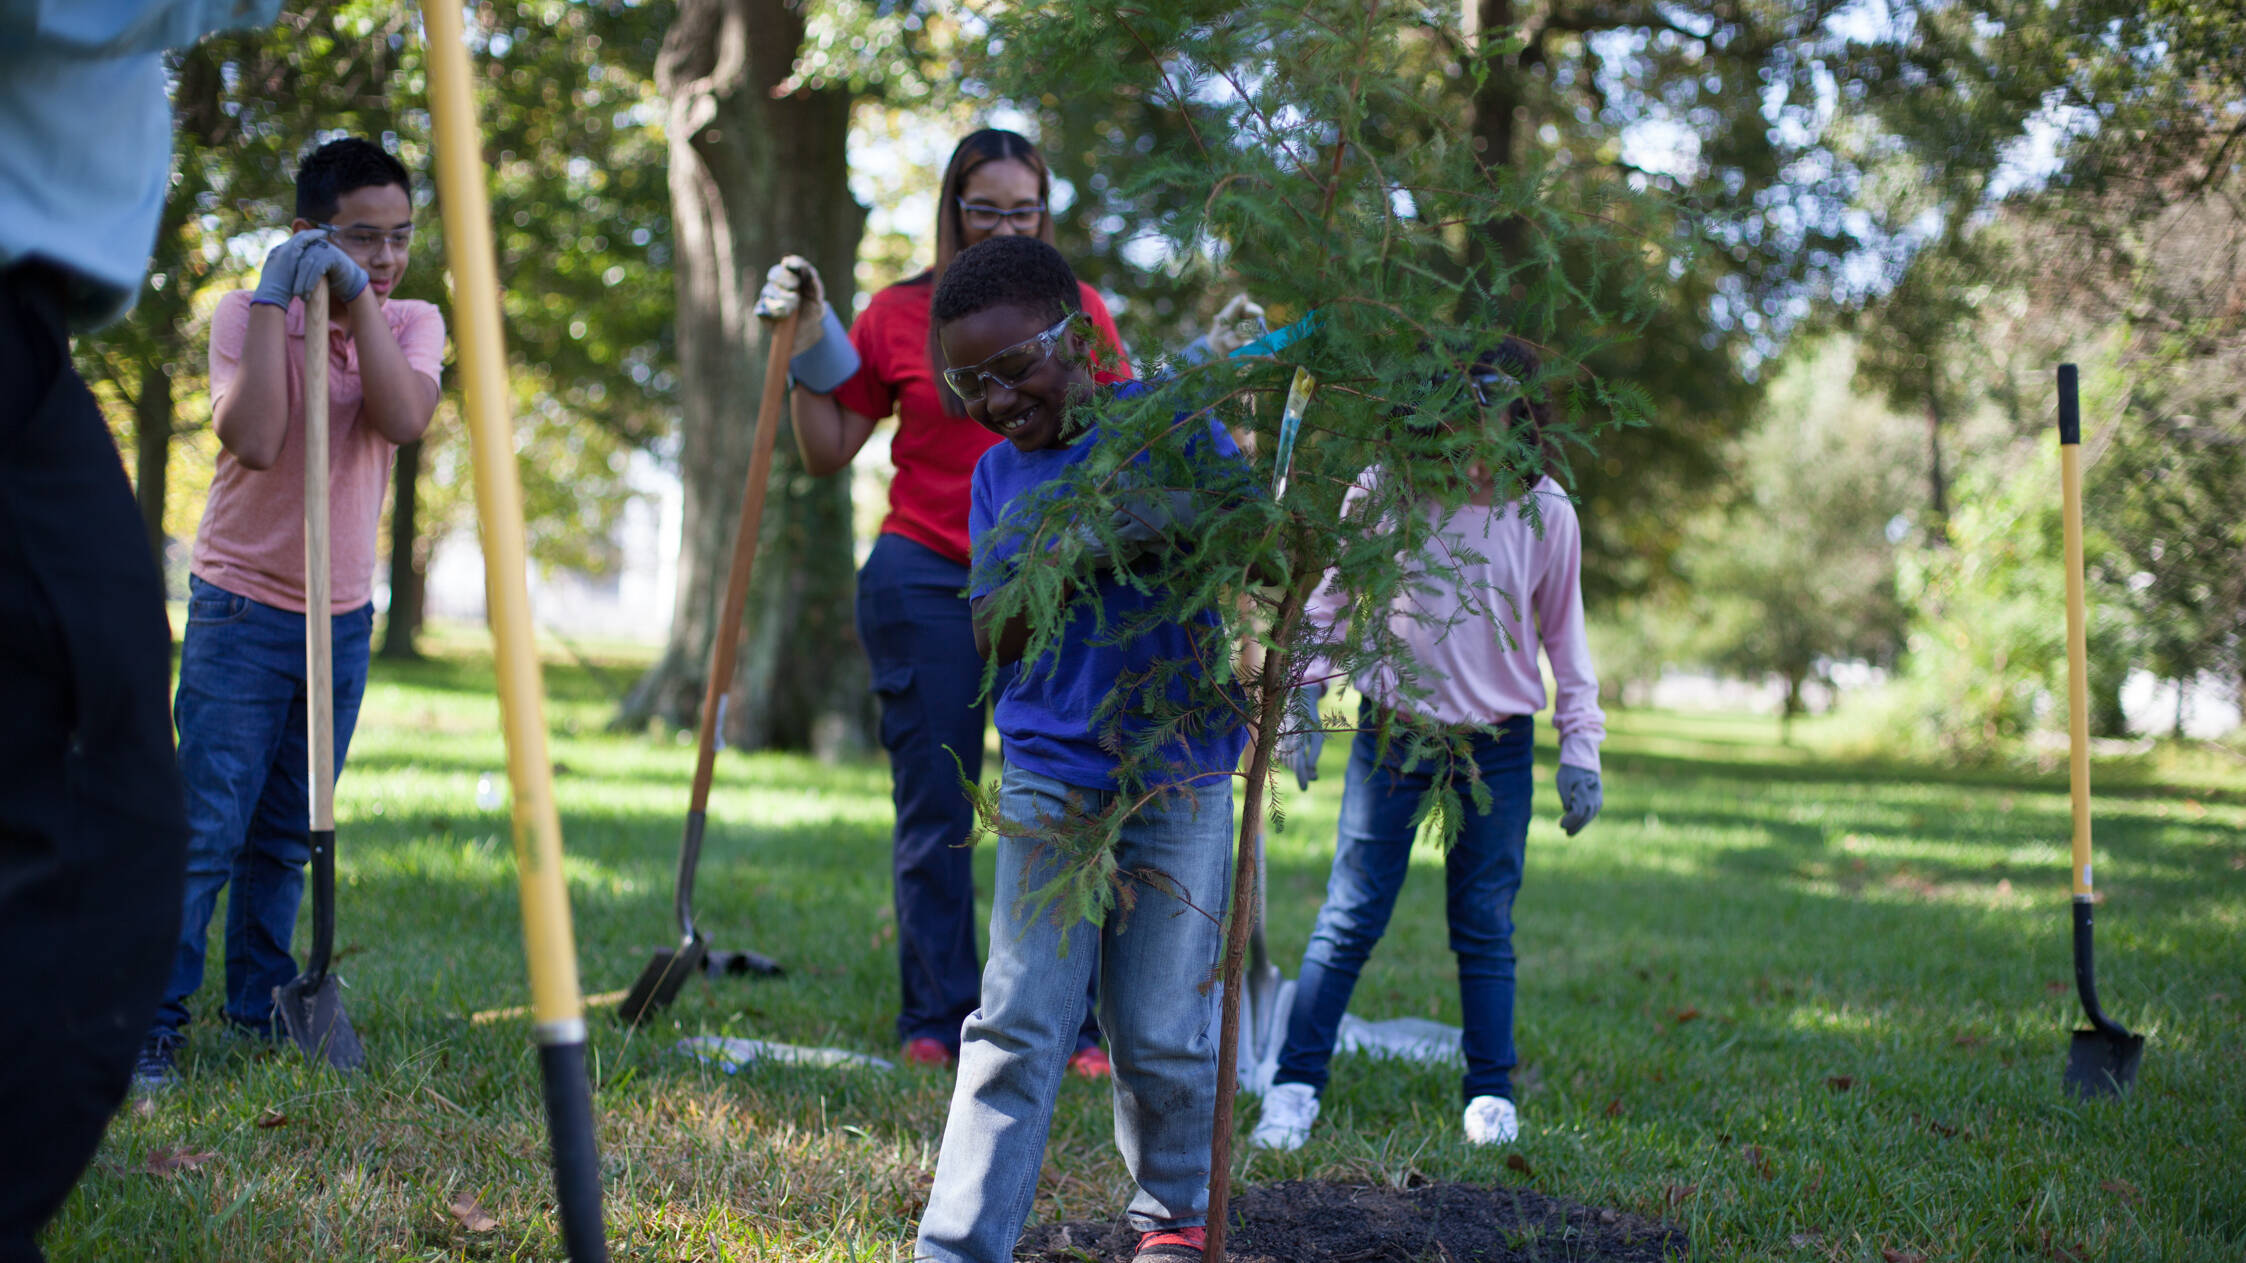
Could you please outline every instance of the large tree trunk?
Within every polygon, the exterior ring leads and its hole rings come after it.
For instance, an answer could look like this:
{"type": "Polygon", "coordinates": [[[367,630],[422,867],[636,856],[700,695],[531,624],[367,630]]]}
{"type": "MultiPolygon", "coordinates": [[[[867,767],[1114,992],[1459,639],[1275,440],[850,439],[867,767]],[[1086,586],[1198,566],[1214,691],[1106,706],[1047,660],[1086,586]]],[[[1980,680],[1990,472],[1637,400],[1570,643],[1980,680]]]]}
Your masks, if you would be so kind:
{"type": "MultiPolygon", "coordinates": [[[[1520,101],[1519,69],[1516,58],[1507,58],[1492,67],[1489,75],[1472,97],[1473,142],[1483,167],[1507,173],[1515,166],[1515,139],[1520,101]]],[[[1519,216],[1506,216],[1481,226],[1473,247],[1477,271],[1489,278],[1518,265],[1523,255],[1523,224],[1519,216]],[[1494,260],[1498,268],[1484,266],[1494,260]]],[[[1516,21],[1514,0],[1465,0],[1466,16],[1470,18],[1469,43],[1475,47],[1512,37],[1516,21]]],[[[1495,309],[1506,307],[1503,294],[1491,295],[1495,309]]]]}
{"type": "Polygon", "coordinates": [[[161,576],[165,573],[165,546],[167,538],[164,528],[169,451],[173,432],[174,405],[170,376],[161,362],[147,361],[142,366],[135,400],[136,496],[150,548],[161,576]]]}
{"type": "MultiPolygon", "coordinates": [[[[818,267],[837,310],[850,310],[853,265],[865,214],[848,192],[846,146],[851,102],[846,89],[796,90],[775,99],[771,91],[789,77],[805,29],[800,11],[777,0],[684,0],[659,57],[656,80],[669,103],[670,180],[676,237],[677,341],[681,373],[683,534],[673,618],[664,654],[627,697],[618,723],[635,727],[654,717],[684,728],[696,723],[752,446],[767,332],[751,313],[764,270],[786,253],[804,254],[818,267]]],[[[778,437],[725,737],[739,747],[833,748],[863,745],[871,714],[866,668],[853,633],[851,519],[847,479],[807,479],[788,433],[778,437]]]]}
{"type": "Polygon", "coordinates": [[[419,439],[397,448],[393,478],[393,501],[390,525],[389,603],[379,657],[391,660],[413,660],[421,657],[414,641],[422,625],[425,605],[426,559],[420,549],[417,490],[424,443],[419,439]]]}

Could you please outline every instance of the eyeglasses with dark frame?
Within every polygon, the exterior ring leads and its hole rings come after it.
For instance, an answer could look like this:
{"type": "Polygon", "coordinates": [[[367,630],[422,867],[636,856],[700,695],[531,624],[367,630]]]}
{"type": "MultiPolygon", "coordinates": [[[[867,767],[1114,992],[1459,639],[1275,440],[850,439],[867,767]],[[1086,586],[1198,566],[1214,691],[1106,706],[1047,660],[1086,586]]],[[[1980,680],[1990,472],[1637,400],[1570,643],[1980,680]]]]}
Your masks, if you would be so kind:
{"type": "Polygon", "coordinates": [[[946,384],[965,402],[977,402],[985,397],[984,383],[986,379],[1008,390],[1018,389],[1051,359],[1060,340],[1081,313],[1072,312],[1050,328],[1032,338],[1001,350],[974,366],[946,369],[943,374],[946,384]]]}
{"type": "Polygon", "coordinates": [[[411,225],[392,230],[385,230],[355,225],[345,229],[331,224],[314,224],[348,251],[371,253],[385,242],[401,253],[409,252],[414,232],[411,225]]]}
{"type": "Polygon", "coordinates": [[[1009,209],[987,204],[970,202],[962,198],[956,201],[967,225],[980,231],[994,230],[1003,219],[1026,231],[1035,229],[1048,208],[1043,202],[1009,209]]]}

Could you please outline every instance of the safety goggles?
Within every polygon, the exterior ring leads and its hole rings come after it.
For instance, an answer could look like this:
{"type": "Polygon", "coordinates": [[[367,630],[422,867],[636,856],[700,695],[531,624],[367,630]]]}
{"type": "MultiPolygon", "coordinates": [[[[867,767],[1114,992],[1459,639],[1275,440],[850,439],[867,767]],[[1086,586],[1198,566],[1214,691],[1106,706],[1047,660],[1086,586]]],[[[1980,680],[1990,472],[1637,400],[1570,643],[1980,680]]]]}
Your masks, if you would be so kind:
{"type": "Polygon", "coordinates": [[[413,236],[413,228],[409,226],[387,231],[373,228],[355,226],[343,229],[331,224],[317,224],[316,227],[328,234],[329,238],[352,254],[372,254],[380,247],[386,244],[401,254],[409,252],[413,236]]]}
{"type": "Polygon", "coordinates": [[[1030,339],[1003,349],[975,366],[945,369],[943,375],[946,384],[965,402],[975,402],[985,398],[985,380],[1009,390],[1016,390],[1050,360],[1061,338],[1079,314],[1072,312],[1050,328],[1030,339]]]}
{"type": "Polygon", "coordinates": [[[969,202],[960,198],[958,205],[966,224],[979,231],[993,230],[1003,220],[1024,231],[1034,230],[1047,209],[1044,203],[1012,208],[1004,208],[993,205],[969,202]]]}

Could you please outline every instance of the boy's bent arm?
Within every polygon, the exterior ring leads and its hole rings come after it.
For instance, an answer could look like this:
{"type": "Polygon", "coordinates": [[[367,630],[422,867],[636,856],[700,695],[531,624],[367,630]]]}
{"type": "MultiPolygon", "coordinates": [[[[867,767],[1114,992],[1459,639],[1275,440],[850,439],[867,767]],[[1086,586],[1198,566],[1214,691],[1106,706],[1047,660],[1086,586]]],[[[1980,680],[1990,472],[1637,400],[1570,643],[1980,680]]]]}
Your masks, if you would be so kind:
{"type": "Polygon", "coordinates": [[[797,385],[792,390],[790,409],[797,446],[807,471],[814,476],[826,476],[845,469],[868,440],[877,422],[843,405],[831,394],[818,393],[797,385]]]}
{"type": "Polygon", "coordinates": [[[978,656],[988,660],[995,654],[1000,665],[1016,663],[1023,657],[1031,633],[1026,615],[1018,615],[994,632],[990,626],[992,597],[987,596],[970,601],[971,623],[978,656]]]}
{"type": "Polygon", "coordinates": [[[357,349],[364,392],[361,417],[389,442],[401,446],[423,437],[442,393],[436,381],[412,367],[390,327],[371,285],[349,303],[352,332],[357,349]]]}
{"type": "MultiPolygon", "coordinates": [[[[287,394],[287,310],[268,304],[249,304],[247,326],[238,353],[238,366],[213,408],[213,428],[224,449],[247,469],[266,470],[276,462],[291,423],[287,394]]],[[[213,327],[213,356],[226,354],[221,342],[226,333],[213,327]]]]}

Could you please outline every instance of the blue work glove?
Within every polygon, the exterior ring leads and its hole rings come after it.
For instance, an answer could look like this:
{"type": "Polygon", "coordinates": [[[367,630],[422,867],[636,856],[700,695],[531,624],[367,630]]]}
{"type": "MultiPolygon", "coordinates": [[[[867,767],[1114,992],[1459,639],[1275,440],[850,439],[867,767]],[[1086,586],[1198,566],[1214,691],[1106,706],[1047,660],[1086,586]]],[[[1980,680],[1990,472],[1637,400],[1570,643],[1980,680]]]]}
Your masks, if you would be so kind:
{"type": "Polygon", "coordinates": [[[1171,544],[1177,537],[1190,530],[1199,516],[1197,497],[1191,492],[1179,490],[1125,491],[1116,497],[1117,507],[1108,521],[1116,539],[1114,547],[1090,528],[1078,527],[1086,555],[1099,562],[1127,568],[1147,555],[1171,544]]]}
{"type": "Polygon", "coordinates": [[[1573,836],[1597,816],[1604,804],[1599,772],[1564,763],[1558,768],[1557,785],[1563,811],[1559,824],[1567,835],[1573,836]]]}
{"type": "Polygon", "coordinates": [[[1318,764],[1326,737],[1317,709],[1324,687],[1315,683],[1297,686],[1289,700],[1286,727],[1274,751],[1296,775],[1299,789],[1306,790],[1310,782],[1318,779],[1318,764]]]}
{"type": "Polygon", "coordinates": [[[294,298],[308,296],[323,279],[329,284],[336,302],[346,303],[356,298],[369,281],[366,271],[331,241],[324,230],[310,229],[297,233],[268,253],[251,303],[265,303],[286,309],[294,298]]]}

